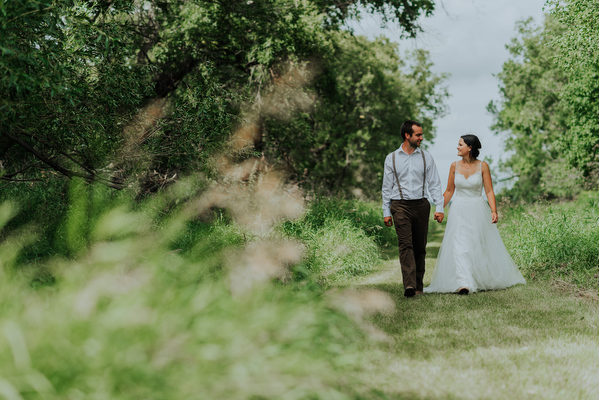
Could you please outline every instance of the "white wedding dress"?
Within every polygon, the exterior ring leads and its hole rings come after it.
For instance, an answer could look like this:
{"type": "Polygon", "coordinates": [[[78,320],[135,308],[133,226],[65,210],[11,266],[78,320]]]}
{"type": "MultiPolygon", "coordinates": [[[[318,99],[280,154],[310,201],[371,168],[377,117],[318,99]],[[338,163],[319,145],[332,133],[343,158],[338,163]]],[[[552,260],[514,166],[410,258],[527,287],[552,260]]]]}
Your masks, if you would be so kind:
{"type": "Polygon", "coordinates": [[[482,290],[503,289],[525,281],[522,275],[504,246],[497,228],[491,221],[491,211],[489,206],[482,196],[483,181],[479,162],[479,170],[467,178],[459,172],[459,161],[456,165],[455,182],[455,190],[449,212],[445,234],[437,259],[433,273],[430,286],[424,288],[424,292],[455,292],[464,287],[471,293],[482,290]]]}

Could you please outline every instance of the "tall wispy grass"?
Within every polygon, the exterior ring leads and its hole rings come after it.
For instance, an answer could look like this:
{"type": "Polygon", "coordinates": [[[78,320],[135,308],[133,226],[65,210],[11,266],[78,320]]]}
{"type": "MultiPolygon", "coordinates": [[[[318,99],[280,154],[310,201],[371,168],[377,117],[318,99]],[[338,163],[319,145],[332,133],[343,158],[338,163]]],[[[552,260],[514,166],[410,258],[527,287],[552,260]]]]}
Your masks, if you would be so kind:
{"type": "Polygon", "coordinates": [[[515,261],[530,278],[558,278],[581,286],[599,291],[599,199],[593,192],[581,197],[578,202],[567,204],[544,204],[515,206],[508,209],[501,224],[501,229],[505,244],[515,261]]]}
{"type": "MultiPolygon", "coordinates": [[[[254,140],[260,136],[260,115],[305,107],[308,97],[288,96],[283,84],[247,110],[245,119],[235,131],[227,149],[210,160],[216,179],[196,177],[179,181],[165,191],[141,201],[75,181],[65,199],[60,199],[54,213],[29,218],[8,201],[0,204],[0,395],[10,400],[41,399],[385,399],[385,394],[364,389],[358,373],[367,339],[387,337],[366,320],[375,313],[393,313],[394,302],[382,291],[327,291],[329,283],[342,276],[365,273],[378,261],[376,223],[366,210],[357,219],[320,211],[318,202],[306,207],[302,193],[261,160],[252,157],[254,140]],[[28,256],[41,246],[42,256],[28,256]],[[36,218],[42,229],[35,230],[36,218]]],[[[289,70],[290,78],[300,77],[299,88],[311,73],[289,70]]]]}
{"type": "MultiPolygon", "coordinates": [[[[95,209],[105,199],[91,187],[74,187],[61,239],[71,256],[50,258],[42,264],[19,263],[19,252],[36,241],[36,232],[24,230],[6,236],[0,246],[0,392],[7,399],[178,399],[185,398],[222,399],[274,398],[287,399],[318,399],[380,398],[375,392],[363,394],[358,374],[364,341],[370,334],[362,316],[388,310],[393,304],[384,293],[335,293],[322,297],[325,287],[299,284],[291,278],[294,268],[309,264],[317,282],[332,280],[336,274],[361,273],[377,261],[376,245],[363,231],[343,219],[326,218],[323,225],[298,235],[283,235],[278,223],[293,214],[300,222],[304,215],[284,210],[271,219],[244,216],[239,222],[231,216],[242,212],[231,207],[213,208],[232,199],[218,196],[220,189],[203,187],[197,197],[191,195],[198,187],[184,182],[140,205],[121,199],[95,209]],[[40,284],[40,274],[53,278],[40,284]]],[[[0,207],[0,228],[17,215],[16,206],[7,202],[0,207]]],[[[247,213],[262,212],[261,204],[245,203],[247,213]]],[[[259,197],[258,189],[247,188],[249,199],[259,197]]],[[[278,193],[269,183],[270,196],[278,193]]],[[[232,186],[231,195],[242,187],[232,186]]]]}
{"type": "Polygon", "coordinates": [[[386,229],[383,224],[382,210],[380,202],[368,202],[355,199],[344,199],[319,197],[310,202],[310,207],[307,211],[305,216],[303,222],[313,228],[319,229],[327,225],[330,220],[345,220],[354,227],[362,230],[364,234],[373,239],[376,244],[382,247],[391,246],[396,246],[397,242],[397,238],[393,229],[386,229]]]}
{"type": "Polygon", "coordinates": [[[307,247],[307,256],[301,266],[315,279],[322,284],[327,284],[368,273],[380,262],[380,248],[388,247],[397,240],[393,230],[382,226],[382,212],[379,204],[359,201],[328,198],[319,198],[312,201],[301,219],[286,222],[279,227],[284,234],[299,238],[307,247]]]}
{"type": "Polygon", "coordinates": [[[331,282],[351,276],[361,275],[371,271],[380,259],[379,250],[375,243],[346,219],[338,220],[332,218],[325,221],[324,225],[320,229],[305,233],[302,237],[309,249],[308,265],[310,270],[318,275],[319,279],[323,282],[331,282]]]}

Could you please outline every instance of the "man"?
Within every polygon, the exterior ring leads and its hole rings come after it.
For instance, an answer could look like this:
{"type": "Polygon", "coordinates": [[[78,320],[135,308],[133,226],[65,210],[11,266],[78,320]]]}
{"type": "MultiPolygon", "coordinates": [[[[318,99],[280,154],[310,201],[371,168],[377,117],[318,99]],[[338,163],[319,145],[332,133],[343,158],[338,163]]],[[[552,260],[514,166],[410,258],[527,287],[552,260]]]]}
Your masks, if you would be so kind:
{"type": "Polygon", "coordinates": [[[411,297],[423,293],[423,279],[425,271],[425,262],[429,215],[431,206],[427,198],[427,190],[436,208],[434,218],[437,222],[442,223],[444,216],[442,187],[437,168],[430,153],[420,148],[423,137],[423,130],[421,124],[415,121],[409,120],[402,124],[400,131],[403,139],[402,145],[396,150],[388,155],[385,160],[382,190],[384,222],[386,226],[391,227],[394,223],[398,238],[399,256],[404,287],[404,296],[411,297]]]}

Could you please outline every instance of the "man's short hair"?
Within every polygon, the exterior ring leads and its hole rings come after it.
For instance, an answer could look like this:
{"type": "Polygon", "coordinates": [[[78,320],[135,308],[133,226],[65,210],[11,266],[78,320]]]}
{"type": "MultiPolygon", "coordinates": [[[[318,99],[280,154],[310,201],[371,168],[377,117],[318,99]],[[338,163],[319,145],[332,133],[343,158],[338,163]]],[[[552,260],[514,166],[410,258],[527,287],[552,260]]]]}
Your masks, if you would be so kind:
{"type": "Polygon", "coordinates": [[[401,137],[402,135],[402,140],[406,139],[405,133],[409,134],[410,137],[414,132],[413,131],[413,127],[414,125],[420,127],[422,127],[420,123],[416,121],[412,120],[406,120],[402,125],[400,129],[401,137]]]}

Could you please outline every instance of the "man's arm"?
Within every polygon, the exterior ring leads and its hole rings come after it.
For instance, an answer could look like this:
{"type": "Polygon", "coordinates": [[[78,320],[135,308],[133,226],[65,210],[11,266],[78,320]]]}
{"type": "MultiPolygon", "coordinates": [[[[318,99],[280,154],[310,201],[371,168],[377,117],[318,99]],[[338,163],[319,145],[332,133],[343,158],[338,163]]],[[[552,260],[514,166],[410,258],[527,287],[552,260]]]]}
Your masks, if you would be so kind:
{"type": "Polygon", "coordinates": [[[390,159],[391,155],[388,155],[385,160],[383,173],[382,194],[382,206],[385,226],[392,226],[390,204],[392,190],[394,182],[393,182],[391,162],[390,159]]]}

